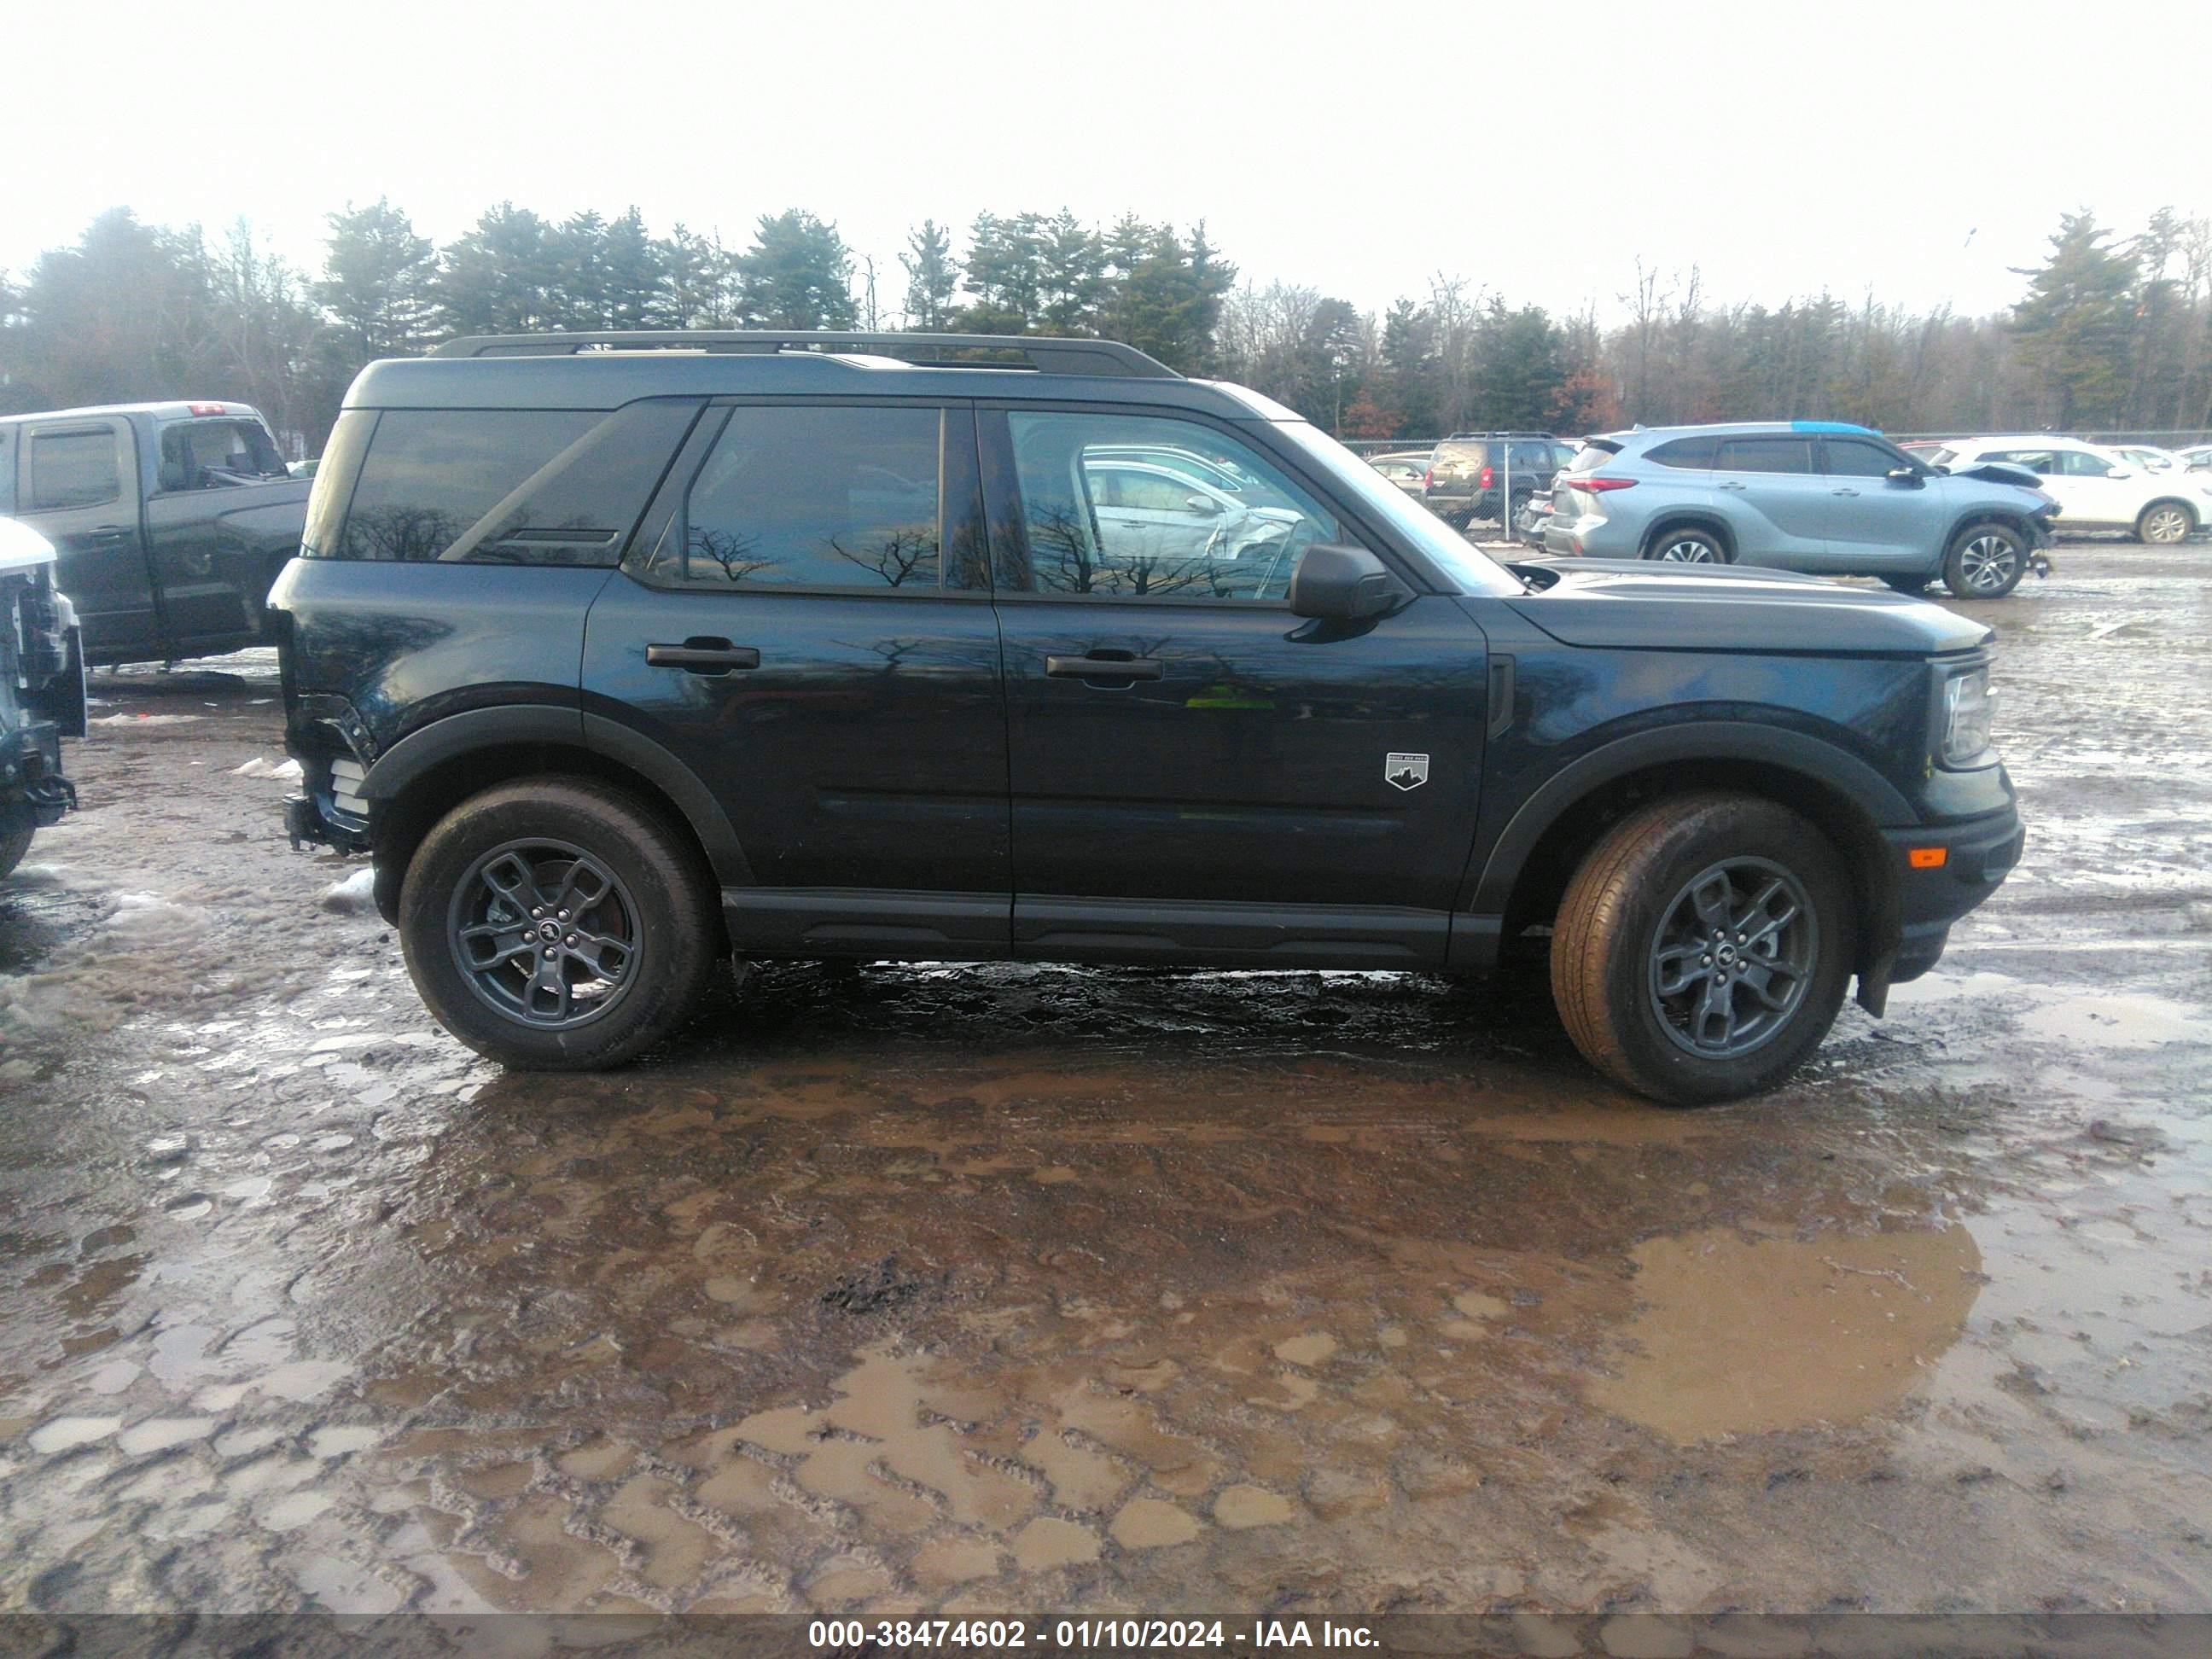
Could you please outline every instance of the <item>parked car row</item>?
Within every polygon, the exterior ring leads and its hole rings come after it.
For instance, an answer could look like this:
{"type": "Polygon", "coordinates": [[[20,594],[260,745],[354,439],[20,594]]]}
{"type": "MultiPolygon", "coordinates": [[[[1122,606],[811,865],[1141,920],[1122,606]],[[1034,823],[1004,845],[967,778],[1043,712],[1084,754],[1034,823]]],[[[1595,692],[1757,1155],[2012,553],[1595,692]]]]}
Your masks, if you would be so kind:
{"type": "Polygon", "coordinates": [[[1906,453],[1930,466],[1954,471],[1993,462],[2033,472],[2040,488],[2057,500],[2069,530],[2127,530],[2148,545],[2172,545],[2212,524],[2212,471],[2193,468],[2180,454],[2136,447],[2107,447],[2070,438],[2045,434],[1958,438],[1905,445],[1906,453]]]}

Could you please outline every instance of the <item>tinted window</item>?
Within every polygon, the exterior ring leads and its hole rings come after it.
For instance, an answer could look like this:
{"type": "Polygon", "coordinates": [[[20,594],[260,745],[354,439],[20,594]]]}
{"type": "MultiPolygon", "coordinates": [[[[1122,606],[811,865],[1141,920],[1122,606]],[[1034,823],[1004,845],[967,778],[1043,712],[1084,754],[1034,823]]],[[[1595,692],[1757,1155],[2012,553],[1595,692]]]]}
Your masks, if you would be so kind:
{"type": "Polygon", "coordinates": [[[491,410],[386,410],[378,416],[347,514],[339,557],[362,560],[421,562],[441,559],[490,510],[605,416],[591,411],[491,410]]]}
{"type": "Polygon", "coordinates": [[[1571,472],[1579,474],[1593,473],[1618,453],[1621,446],[1618,442],[1608,441],[1589,442],[1577,453],[1570,466],[1571,472]]]}
{"type": "Polygon", "coordinates": [[[118,499],[121,493],[121,472],[117,437],[112,428],[100,427],[68,430],[34,431],[30,437],[27,457],[31,485],[23,510],[38,512],[97,505],[118,499]]]}
{"type": "Polygon", "coordinates": [[[940,413],[933,408],[746,406],[735,408],[690,486],[680,521],[684,578],[714,587],[817,586],[935,591],[940,577],[940,413]]]}
{"type": "Polygon", "coordinates": [[[2113,471],[2112,465],[2102,458],[2085,452],[2067,450],[2058,452],[2056,457],[2058,471],[2066,476],[2086,477],[2106,477],[2113,471]]]}
{"type": "Polygon", "coordinates": [[[167,491],[224,487],[259,479],[289,476],[266,431],[255,421],[242,419],[204,419],[165,423],[161,429],[160,489],[167,491]]]}
{"type": "Polygon", "coordinates": [[[1576,445],[1560,442],[1552,445],[1553,468],[1568,466],[1577,453],[1576,445]]]}
{"type": "Polygon", "coordinates": [[[1647,453],[1646,459],[1660,465],[1679,469],[1705,470],[1713,466],[1720,441],[1711,436],[1679,438],[1660,445],[1647,453]]]}
{"type": "Polygon", "coordinates": [[[1026,568],[1008,572],[1012,591],[1145,599],[1281,599],[1304,548],[1340,538],[1339,522],[1284,474],[1239,441],[1197,423],[1137,416],[1013,412],[1006,416],[1023,507],[1026,568]],[[1103,497],[1102,476],[1137,471],[1101,464],[1097,455],[1135,447],[1184,454],[1212,466],[1231,468],[1249,481],[1237,498],[1213,500],[1214,513],[1190,509],[1190,488],[1176,492],[1181,511],[1121,515],[1103,497]]]}
{"type": "Polygon", "coordinates": [[[1548,471],[1553,469],[1553,447],[1549,443],[1515,443],[1506,446],[1511,469],[1517,473],[1548,471]]]}
{"type": "Polygon", "coordinates": [[[1757,437],[1725,439],[1721,442],[1715,470],[1725,471],[1805,474],[1812,472],[1810,441],[1806,439],[1757,437]]]}
{"type": "Polygon", "coordinates": [[[1830,475],[1863,477],[1883,477],[1900,465],[1899,459],[1879,446],[1855,439],[1831,438],[1826,441],[1826,471],[1830,475]]]}

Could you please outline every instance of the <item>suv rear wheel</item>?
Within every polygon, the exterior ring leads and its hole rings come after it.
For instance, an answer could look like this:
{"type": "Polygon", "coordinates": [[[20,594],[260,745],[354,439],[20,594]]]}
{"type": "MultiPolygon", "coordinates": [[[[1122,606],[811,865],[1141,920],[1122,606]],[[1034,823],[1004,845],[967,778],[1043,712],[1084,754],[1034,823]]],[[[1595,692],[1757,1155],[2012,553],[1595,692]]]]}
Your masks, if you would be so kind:
{"type": "Polygon", "coordinates": [[[0,837],[0,879],[11,874],[28,850],[35,831],[27,830],[0,837]]]}
{"type": "Polygon", "coordinates": [[[1954,538],[1942,567],[1942,578],[1952,595],[1963,599],[1998,598],[2013,592],[2027,571],[2029,556],[2025,538],[2009,526],[1993,520],[1967,526],[1954,538]]]}
{"type": "Polygon", "coordinates": [[[668,1035],[696,1006],[715,956],[711,888],[693,850],[638,799],[591,780],[548,776],[502,784],[459,804],[429,831],[408,866],[400,902],[399,931],[407,966],[418,991],[443,1026],[477,1052],[516,1070],[584,1070],[617,1066],[668,1035]]]}
{"type": "Polygon", "coordinates": [[[1693,526],[1683,526],[1662,532],[1651,538],[1644,553],[1645,559],[1668,562],[1725,563],[1732,562],[1725,546],[1713,532],[1693,526]]]}
{"type": "Polygon", "coordinates": [[[1549,964],[1554,998],[1571,1038],[1594,1067],[1629,1088],[1674,1106],[1703,1104],[1758,1092],[1777,1085],[1810,1054],[1828,1031],[1840,1006],[1855,951],[1856,921],[1844,862],[1811,823],[1777,804],[1752,797],[1710,793],[1657,803],[1630,815],[1599,841],[1571,879],[1557,917],[1549,964]]]}
{"type": "Polygon", "coordinates": [[[2197,528],[2191,509],[2183,503],[2166,501],[2151,503],[2139,516],[2134,530],[2138,541],[2153,545],[2174,545],[2185,540],[2197,528]]]}

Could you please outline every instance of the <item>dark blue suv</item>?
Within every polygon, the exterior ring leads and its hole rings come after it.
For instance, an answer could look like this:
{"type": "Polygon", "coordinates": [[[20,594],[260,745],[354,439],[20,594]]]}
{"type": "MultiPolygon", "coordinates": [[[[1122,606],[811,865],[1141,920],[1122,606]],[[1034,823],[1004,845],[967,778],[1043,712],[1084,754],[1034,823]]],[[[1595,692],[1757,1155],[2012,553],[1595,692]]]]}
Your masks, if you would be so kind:
{"type": "Polygon", "coordinates": [[[1927,603],[1762,569],[1493,563],[1313,426],[1249,390],[1188,379],[1111,342],[917,335],[611,334],[467,340],[359,376],[317,474],[303,549],[272,593],[292,750],[307,777],[288,814],[295,836],[374,854],[376,898],[431,1009],[465,1042],[520,1068],[609,1066],[670,1036],[693,1006],[717,957],[991,959],[1471,973],[1544,957],[1569,1032],[1612,1079],[1670,1103],[1724,1099],[1774,1085],[1819,1044],[1854,975],[1868,1007],[1937,959],[1949,925],[1992,890],[2021,848],[2012,786],[1989,745],[1989,630],[1927,603]]]}

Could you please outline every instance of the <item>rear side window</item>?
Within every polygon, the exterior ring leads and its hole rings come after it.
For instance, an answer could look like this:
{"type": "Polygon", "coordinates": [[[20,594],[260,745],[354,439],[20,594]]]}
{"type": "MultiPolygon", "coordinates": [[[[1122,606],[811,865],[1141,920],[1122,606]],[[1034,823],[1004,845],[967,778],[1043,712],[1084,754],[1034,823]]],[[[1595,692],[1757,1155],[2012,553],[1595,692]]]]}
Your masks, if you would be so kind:
{"type": "Polygon", "coordinates": [[[935,592],[941,577],[941,412],[933,407],[762,406],[735,407],[690,487],[682,513],[669,532],[680,539],[683,580],[718,588],[800,587],[935,592]]]}
{"type": "Polygon", "coordinates": [[[1714,464],[1719,445],[1718,438],[1709,435],[1674,440],[1656,447],[1647,453],[1646,459],[1653,463],[1677,469],[1709,470],[1714,464]]]}
{"type": "Polygon", "coordinates": [[[1569,470],[1572,474],[1585,474],[1594,472],[1618,454],[1621,446],[1613,441],[1592,440],[1585,444],[1575,455],[1569,470]]]}
{"type": "Polygon", "coordinates": [[[228,418],[166,422],[161,427],[159,488],[164,491],[179,491],[228,486],[289,475],[267,432],[255,420],[228,418]]]}
{"type": "Polygon", "coordinates": [[[600,412],[569,410],[390,410],[377,415],[335,555],[311,546],[311,554],[366,561],[428,562],[441,558],[491,510],[605,416],[600,412]]]}
{"type": "Polygon", "coordinates": [[[33,430],[28,441],[27,458],[29,485],[21,510],[34,513],[100,505],[118,499],[122,492],[122,473],[117,434],[112,428],[104,426],[64,429],[33,430]]]}
{"type": "Polygon", "coordinates": [[[1721,441],[1715,471],[1787,474],[1809,474],[1813,471],[1810,440],[1778,437],[1729,438],[1721,441]]]}

